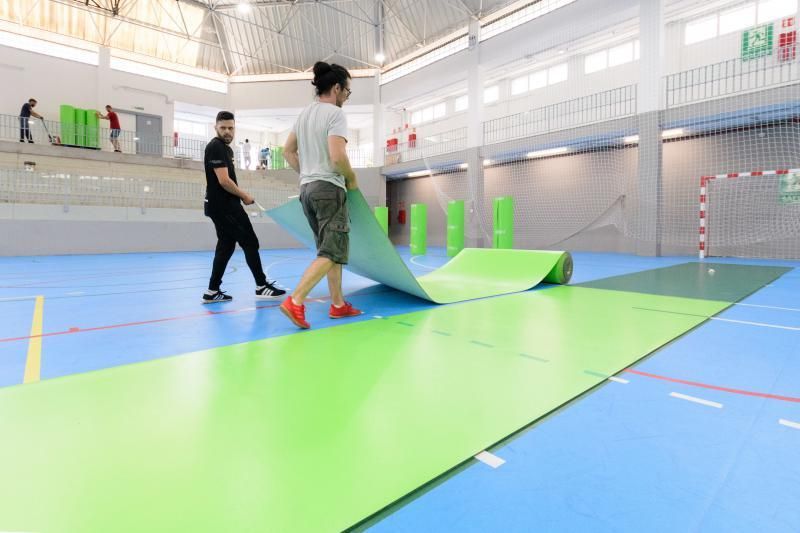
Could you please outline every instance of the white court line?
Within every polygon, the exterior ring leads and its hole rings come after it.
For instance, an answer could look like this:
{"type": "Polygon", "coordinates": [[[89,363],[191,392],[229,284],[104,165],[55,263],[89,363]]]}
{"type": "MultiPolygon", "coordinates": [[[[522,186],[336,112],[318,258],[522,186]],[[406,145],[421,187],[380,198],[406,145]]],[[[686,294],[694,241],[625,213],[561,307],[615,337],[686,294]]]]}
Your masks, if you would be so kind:
{"type": "Polygon", "coordinates": [[[0,298],[0,302],[22,301],[27,300],[31,300],[31,299],[35,300],[37,298],[36,294],[31,296],[20,296],[16,297],[0,298]]]}
{"type": "Polygon", "coordinates": [[[729,319],[718,317],[709,317],[710,320],[731,323],[754,326],[793,331],[800,331],[800,327],[784,326],[773,324],[757,322],[729,319]]]}
{"type": "Polygon", "coordinates": [[[435,270],[440,267],[433,267],[423,264],[416,262],[414,256],[412,256],[410,260],[410,262],[418,266],[431,270],[435,270]]]}
{"type": "Polygon", "coordinates": [[[474,458],[495,469],[507,462],[503,459],[487,451],[482,451],[474,457],[474,458]]]}
{"type": "Polygon", "coordinates": [[[381,319],[385,318],[383,316],[375,315],[374,314],[373,318],[377,319],[381,319]]]}
{"type": "Polygon", "coordinates": [[[85,294],[84,292],[80,291],[74,291],[76,292],[71,292],[65,294],[68,296],[80,296],[85,294]]]}
{"type": "Polygon", "coordinates": [[[758,308],[770,309],[787,311],[800,312],[800,308],[795,308],[783,307],[764,305],[753,304],[741,303],[734,303],[734,305],[747,307],[758,308]]]}
{"type": "Polygon", "coordinates": [[[707,400],[674,392],[670,393],[671,398],[672,397],[712,407],[718,408],[722,408],[723,404],[707,400]]]}
{"type": "Polygon", "coordinates": [[[629,380],[612,376],[613,377],[609,377],[608,380],[614,382],[624,384],[628,384],[630,383],[629,380]]]}
{"type": "Polygon", "coordinates": [[[785,426],[791,428],[800,430],[800,423],[796,422],[794,422],[784,419],[780,419],[778,423],[785,426]]]}

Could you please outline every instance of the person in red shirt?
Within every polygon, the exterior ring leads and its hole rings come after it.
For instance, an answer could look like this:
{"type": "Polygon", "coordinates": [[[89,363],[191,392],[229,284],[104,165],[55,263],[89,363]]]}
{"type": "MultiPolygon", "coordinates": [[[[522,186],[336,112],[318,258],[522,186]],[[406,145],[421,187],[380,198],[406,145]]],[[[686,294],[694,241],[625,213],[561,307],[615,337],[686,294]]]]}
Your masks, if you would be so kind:
{"type": "Polygon", "coordinates": [[[109,120],[110,124],[110,140],[113,146],[115,152],[122,152],[120,147],[119,136],[121,132],[121,127],[117,113],[114,112],[111,105],[106,105],[105,108],[108,114],[104,115],[98,112],[97,117],[104,120],[109,120]]]}

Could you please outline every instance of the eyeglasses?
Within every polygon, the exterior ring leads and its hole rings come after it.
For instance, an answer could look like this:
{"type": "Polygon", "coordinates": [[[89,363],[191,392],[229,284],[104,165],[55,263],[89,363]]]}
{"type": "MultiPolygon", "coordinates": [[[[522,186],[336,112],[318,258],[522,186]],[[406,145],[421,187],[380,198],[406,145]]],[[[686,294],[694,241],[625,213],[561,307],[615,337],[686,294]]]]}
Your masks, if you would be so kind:
{"type": "Polygon", "coordinates": [[[345,87],[346,94],[346,98],[349,99],[352,94],[352,90],[348,87],[345,87]]]}

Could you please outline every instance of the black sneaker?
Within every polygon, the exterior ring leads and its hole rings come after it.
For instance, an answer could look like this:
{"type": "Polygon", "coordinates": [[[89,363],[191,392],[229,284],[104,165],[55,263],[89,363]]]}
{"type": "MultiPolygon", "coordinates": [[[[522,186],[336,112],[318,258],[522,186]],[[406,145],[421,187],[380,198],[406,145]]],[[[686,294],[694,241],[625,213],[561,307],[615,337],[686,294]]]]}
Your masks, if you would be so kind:
{"type": "Polygon", "coordinates": [[[233,298],[222,291],[206,291],[203,296],[203,304],[208,304],[215,303],[228,302],[232,301],[233,298]]]}
{"type": "Polygon", "coordinates": [[[271,281],[273,282],[268,281],[266,285],[256,288],[255,295],[256,299],[272,299],[280,297],[286,294],[286,290],[283,289],[277,286],[277,282],[271,281]]]}

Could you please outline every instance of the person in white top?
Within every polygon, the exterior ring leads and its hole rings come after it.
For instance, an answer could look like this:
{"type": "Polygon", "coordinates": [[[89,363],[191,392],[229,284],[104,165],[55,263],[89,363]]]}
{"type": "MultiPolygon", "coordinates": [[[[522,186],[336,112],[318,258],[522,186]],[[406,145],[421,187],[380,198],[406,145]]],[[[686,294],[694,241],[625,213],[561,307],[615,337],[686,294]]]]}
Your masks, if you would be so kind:
{"type": "Polygon", "coordinates": [[[305,215],[314,234],[317,247],[317,257],[306,270],[294,291],[280,306],[281,311],[297,326],[304,329],[311,328],[305,318],[304,302],[311,290],[326,276],[331,296],[329,318],[345,318],[359,315],[363,313],[344,300],[342,289],[342,265],[347,263],[349,248],[349,219],[347,207],[347,191],[358,189],[356,177],[346,153],[347,135],[347,122],[342,107],[351,94],[349,72],[340,65],[317,62],[314,66],[314,79],[312,83],[316,88],[317,100],[306,108],[298,118],[285,144],[284,155],[290,166],[300,174],[301,195],[300,199],[305,215]]]}
{"type": "Polygon", "coordinates": [[[249,170],[251,163],[251,146],[248,139],[246,139],[243,148],[244,164],[244,168],[249,170]]]}

